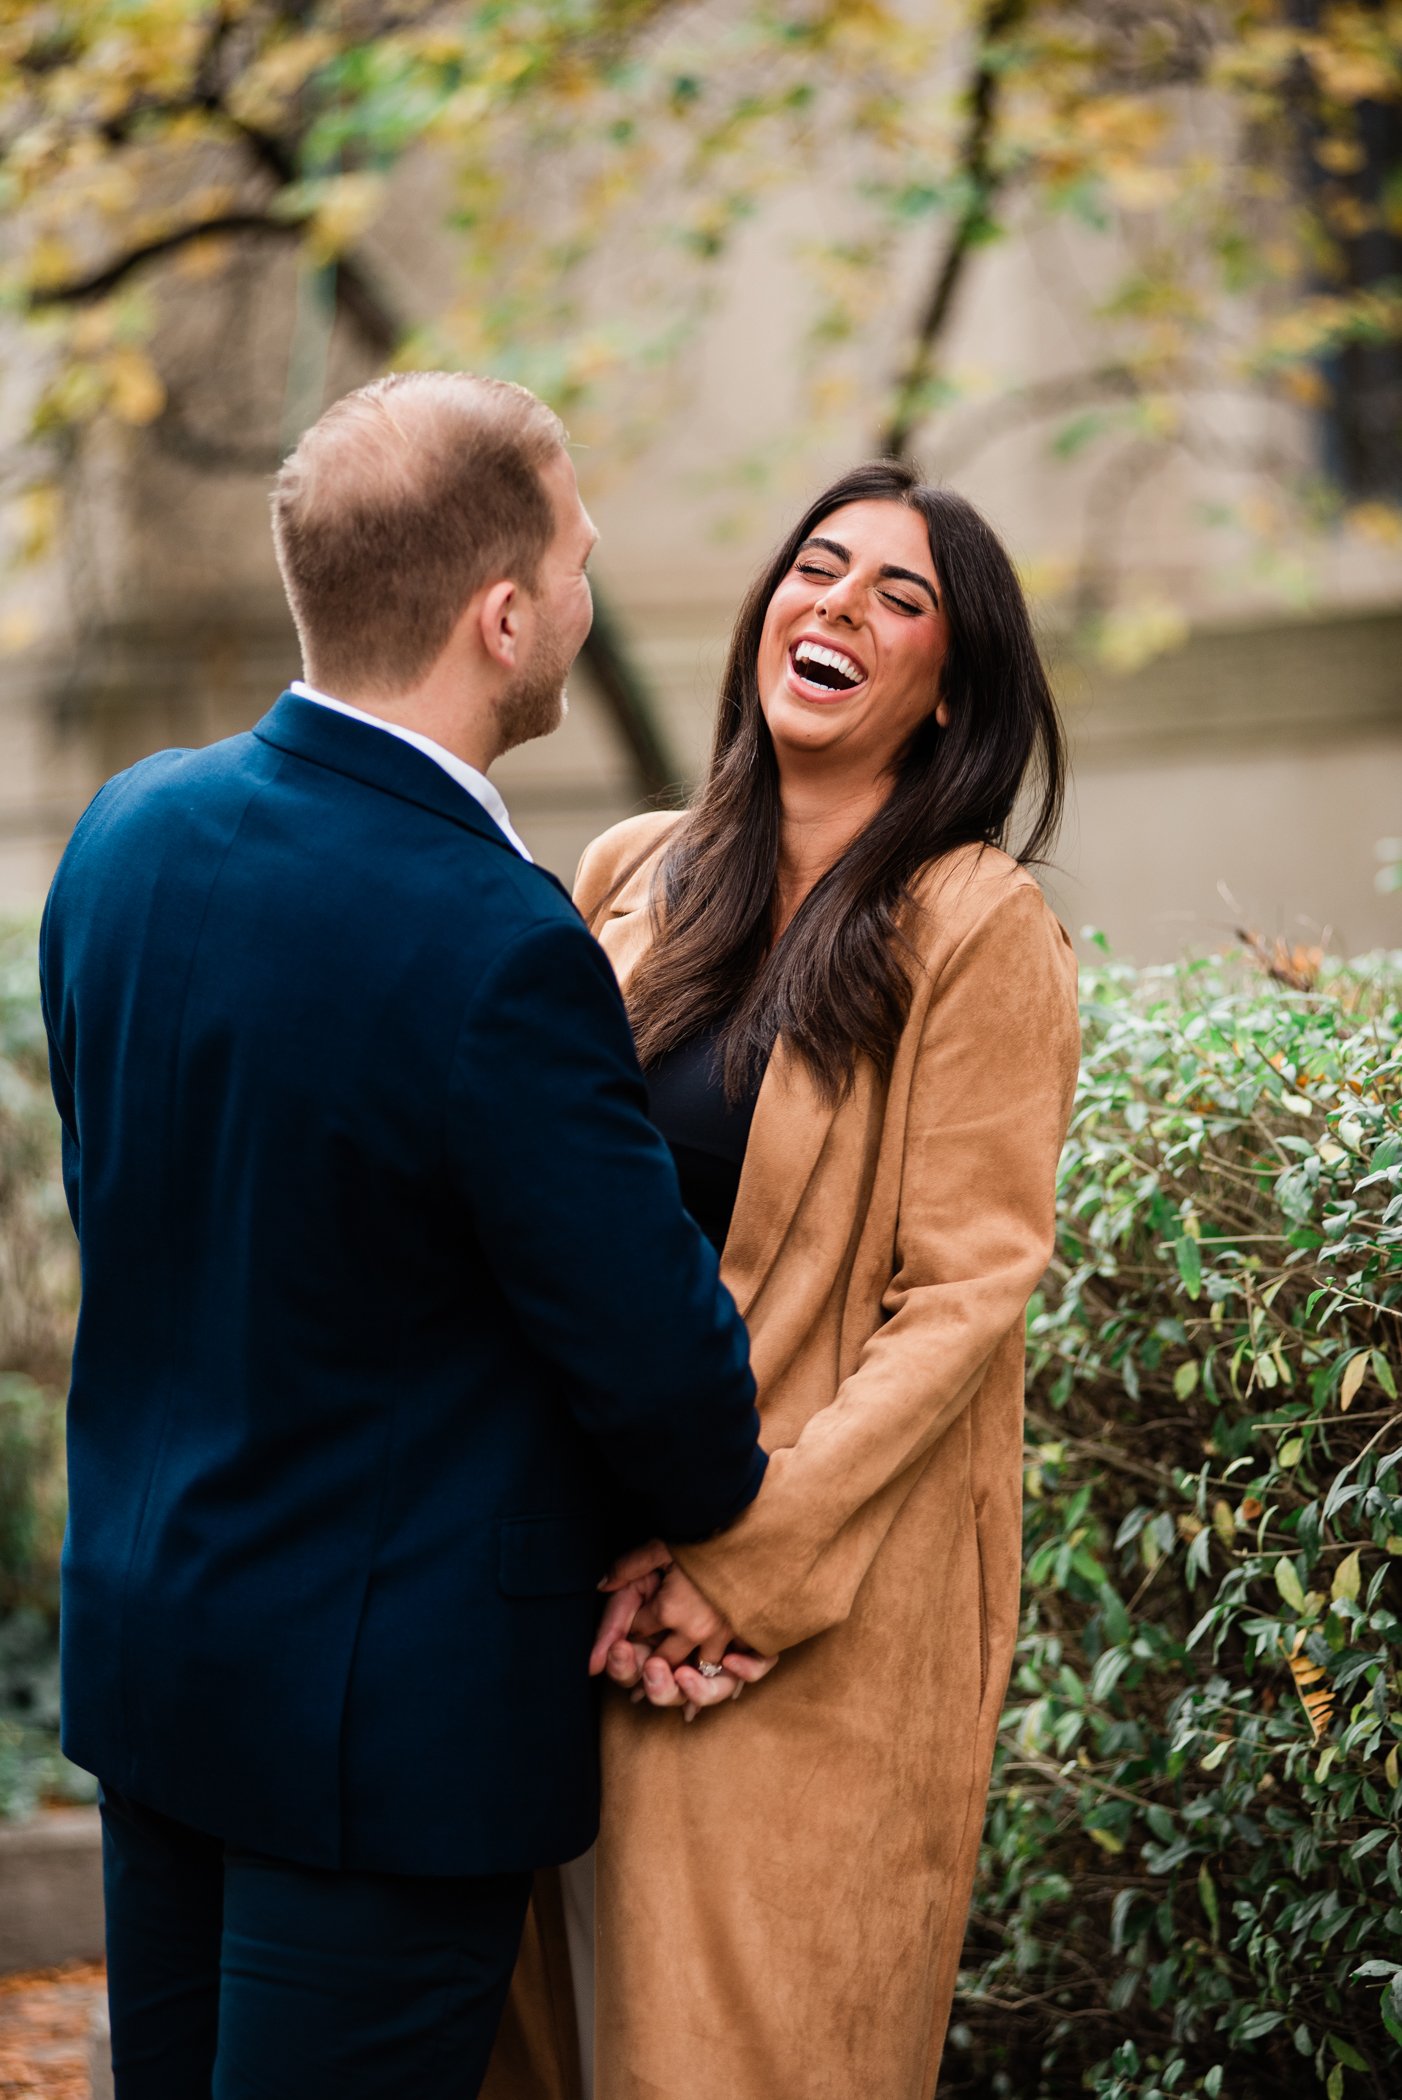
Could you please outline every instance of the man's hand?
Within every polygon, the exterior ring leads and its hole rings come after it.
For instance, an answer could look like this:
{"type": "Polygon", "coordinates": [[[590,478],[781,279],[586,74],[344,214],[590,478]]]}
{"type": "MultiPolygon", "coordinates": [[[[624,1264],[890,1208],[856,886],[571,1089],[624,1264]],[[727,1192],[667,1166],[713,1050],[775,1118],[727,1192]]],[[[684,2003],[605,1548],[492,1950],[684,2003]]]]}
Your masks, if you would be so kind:
{"type": "MultiPolygon", "coordinates": [[[[639,1610],[654,1596],[662,1582],[662,1571],[648,1572],[613,1589],[603,1612],[589,1660],[589,1675],[596,1676],[604,1670],[614,1649],[631,1652],[629,1637],[639,1610]]],[[[643,1644],[638,1650],[638,1670],[648,1650],[643,1644]]],[[[611,1586],[615,1578],[611,1576],[606,1582],[611,1586]]]]}
{"type": "Polygon", "coordinates": [[[674,1563],[662,1542],[654,1541],[622,1557],[600,1587],[610,1595],[590,1659],[591,1675],[605,1668],[612,1681],[657,1706],[684,1706],[688,1722],[702,1709],[738,1697],[745,1683],[758,1682],[778,1659],[757,1656],[737,1646],[732,1628],[674,1563]],[[703,1675],[689,1660],[695,1653],[699,1660],[725,1665],[720,1676],[703,1675]]]}

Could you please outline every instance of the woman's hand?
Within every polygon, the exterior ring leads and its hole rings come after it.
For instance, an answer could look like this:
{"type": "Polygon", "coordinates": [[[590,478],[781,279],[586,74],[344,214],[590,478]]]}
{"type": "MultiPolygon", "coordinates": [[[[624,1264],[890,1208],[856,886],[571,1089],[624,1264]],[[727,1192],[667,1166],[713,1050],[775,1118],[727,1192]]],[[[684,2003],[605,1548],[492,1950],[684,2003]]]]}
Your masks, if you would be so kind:
{"type": "Polygon", "coordinates": [[[611,1680],[657,1706],[683,1706],[688,1722],[701,1710],[737,1698],[745,1683],[758,1682],[773,1666],[775,1658],[760,1657],[736,1645],[733,1629],[671,1560],[667,1547],[655,1540],[623,1557],[600,1586],[610,1595],[590,1659],[591,1675],[606,1669],[611,1680]],[[689,1661],[694,1654],[701,1661],[725,1665],[720,1675],[705,1675],[689,1661]]]}
{"type": "Polygon", "coordinates": [[[673,1666],[683,1663],[696,1651],[703,1662],[720,1663],[734,1640],[734,1631],[676,1564],[666,1569],[658,1588],[637,1611],[633,1624],[633,1633],[653,1643],[653,1658],[673,1666]]]}
{"type": "Polygon", "coordinates": [[[684,1706],[684,1721],[691,1722],[701,1710],[737,1699],[746,1684],[758,1682],[772,1670],[778,1657],[763,1657],[745,1649],[731,1648],[725,1654],[723,1671],[711,1678],[685,1662],[674,1669],[655,1656],[648,1656],[642,1664],[641,1679],[631,1693],[635,1703],[645,1698],[656,1707],[684,1706]]]}

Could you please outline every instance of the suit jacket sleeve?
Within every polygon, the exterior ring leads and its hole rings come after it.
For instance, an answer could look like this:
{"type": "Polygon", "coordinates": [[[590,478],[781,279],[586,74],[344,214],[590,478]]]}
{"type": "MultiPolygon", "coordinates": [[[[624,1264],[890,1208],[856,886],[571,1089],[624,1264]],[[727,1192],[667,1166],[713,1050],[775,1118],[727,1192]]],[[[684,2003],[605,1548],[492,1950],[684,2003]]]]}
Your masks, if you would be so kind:
{"type": "Polygon", "coordinates": [[[683,1209],[670,1153],[646,1115],[646,1096],[619,990],[603,952],[576,919],[537,924],[508,947],[477,987],[460,1034],[450,1098],[448,1146],[474,1214],[484,1257],[533,1346],[560,1367],[562,1398],[663,1535],[692,1539],[712,1533],[752,1501],[764,1472],[745,1326],[719,1278],[715,1254],[683,1209]]]}
{"type": "Polygon", "coordinates": [[[65,1195],[75,1233],[79,1230],[80,1155],[74,1089],[58,1027],[59,997],[50,958],[50,936],[53,906],[52,895],[40,923],[39,962],[41,1008],[47,1037],[51,1088],[61,1124],[61,1161],[65,1195]]]}
{"type": "Polygon", "coordinates": [[[867,1569],[913,1484],[920,1461],[975,1395],[993,1351],[1020,1322],[1053,1247],[1056,1172],[1075,1085],[1079,1043],[1073,966],[1065,936],[1034,885],[1018,885],[992,906],[955,948],[934,989],[917,1054],[903,1155],[895,1270],[883,1300],[885,1318],[830,1404],[811,1417],[792,1446],[774,1450],[759,1499],[726,1537],[678,1551],[680,1565],[743,1637],[763,1652],[774,1653],[845,1619],[867,1569]]]}

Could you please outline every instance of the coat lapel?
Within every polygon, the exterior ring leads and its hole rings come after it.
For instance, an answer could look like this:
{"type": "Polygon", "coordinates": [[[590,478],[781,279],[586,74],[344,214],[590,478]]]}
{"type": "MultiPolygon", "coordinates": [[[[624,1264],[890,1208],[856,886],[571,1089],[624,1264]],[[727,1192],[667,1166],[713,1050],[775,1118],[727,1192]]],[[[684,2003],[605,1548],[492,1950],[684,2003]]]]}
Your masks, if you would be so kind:
{"type": "Polygon", "coordinates": [[[771,1056],[756,1104],[733,1215],[722,1258],[722,1276],[744,1317],[748,1315],[782,1248],[822,1152],[836,1109],[821,1098],[805,1065],[781,1039],[771,1056]]]}
{"type": "MultiPolygon", "coordinates": [[[[804,1064],[780,1040],[769,1061],[756,1104],[730,1230],[724,1248],[721,1273],[743,1316],[748,1314],[781,1249],[823,1148],[836,1108],[822,1099],[804,1064]]],[[[659,861],[655,851],[621,885],[596,929],[623,986],[652,942],[651,886],[659,861]]]]}

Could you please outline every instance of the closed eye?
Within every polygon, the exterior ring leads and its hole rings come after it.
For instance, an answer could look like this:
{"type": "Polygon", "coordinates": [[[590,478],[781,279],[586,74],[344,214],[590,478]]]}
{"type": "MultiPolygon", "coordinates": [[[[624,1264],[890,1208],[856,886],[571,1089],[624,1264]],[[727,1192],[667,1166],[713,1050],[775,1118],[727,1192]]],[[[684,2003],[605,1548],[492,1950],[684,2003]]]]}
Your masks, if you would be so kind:
{"type": "MultiPolygon", "coordinates": [[[[836,581],[841,579],[840,572],[831,571],[815,563],[799,562],[794,565],[797,573],[820,580],[836,581]]],[[[888,604],[903,614],[912,617],[919,615],[925,608],[920,605],[912,603],[891,592],[881,592],[882,596],[888,604]]]]}

